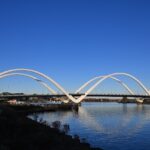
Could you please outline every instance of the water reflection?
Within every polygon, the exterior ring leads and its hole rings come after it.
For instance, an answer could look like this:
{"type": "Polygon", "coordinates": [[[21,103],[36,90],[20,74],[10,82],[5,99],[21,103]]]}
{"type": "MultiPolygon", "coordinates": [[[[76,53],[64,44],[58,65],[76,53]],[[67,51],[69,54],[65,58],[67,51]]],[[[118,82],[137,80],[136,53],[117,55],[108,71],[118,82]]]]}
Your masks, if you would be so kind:
{"type": "Polygon", "coordinates": [[[94,130],[97,132],[104,133],[114,137],[119,135],[117,134],[122,134],[122,130],[127,130],[125,131],[130,133],[130,135],[131,135],[138,131],[138,129],[142,128],[142,126],[148,121],[146,120],[150,120],[150,108],[149,110],[145,109],[145,106],[143,105],[138,105],[128,106],[127,104],[123,104],[121,108],[120,105],[115,107],[111,105],[113,107],[101,107],[101,110],[97,109],[89,108],[89,109],[85,107],[81,107],[79,111],[79,117],[82,121],[82,123],[92,130],[94,130]],[[94,118],[96,117],[94,116],[100,116],[98,117],[94,118]]]}
{"type": "Polygon", "coordinates": [[[86,138],[92,145],[101,147],[105,149],[122,149],[124,150],[137,149],[141,150],[142,149],[148,150],[150,146],[150,128],[149,130],[150,124],[150,105],[125,104],[111,103],[83,103],[79,109],[79,113],[73,112],[62,112],[46,113],[38,114],[38,118],[41,118],[49,123],[58,120],[62,122],[63,124],[66,123],[70,125],[70,130],[71,130],[69,134],[77,134],[81,136],[79,137],[86,138]]]}

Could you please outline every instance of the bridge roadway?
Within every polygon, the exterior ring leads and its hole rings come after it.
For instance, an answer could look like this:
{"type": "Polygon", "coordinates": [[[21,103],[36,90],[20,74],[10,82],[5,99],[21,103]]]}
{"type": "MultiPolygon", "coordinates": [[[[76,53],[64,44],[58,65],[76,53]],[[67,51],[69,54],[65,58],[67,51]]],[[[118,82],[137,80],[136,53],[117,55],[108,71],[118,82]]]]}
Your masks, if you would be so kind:
{"type": "MultiPolygon", "coordinates": [[[[9,99],[26,98],[34,97],[45,98],[51,98],[56,97],[54,98],[58,97],[56,98],[62,97],[66,97],[66,95],[62,94],[54,94],[50,95],[34,94],[25,94],[23,95],[0,95],[0,99],[4,98],[5,100],[6,98],[9,99]]],[[[94,97],[92,98],[97,97],[121,97],[136,98],[145,98],[150,99],[150,96],[148,95],[136,95],[120,94],[90,94],[86,97],[94,97]]],[[[75,97],[78,97],[82,95],[84,95],[84,93],[79,93],[77,94],[71,93],[69,94],[75,97]]]]}

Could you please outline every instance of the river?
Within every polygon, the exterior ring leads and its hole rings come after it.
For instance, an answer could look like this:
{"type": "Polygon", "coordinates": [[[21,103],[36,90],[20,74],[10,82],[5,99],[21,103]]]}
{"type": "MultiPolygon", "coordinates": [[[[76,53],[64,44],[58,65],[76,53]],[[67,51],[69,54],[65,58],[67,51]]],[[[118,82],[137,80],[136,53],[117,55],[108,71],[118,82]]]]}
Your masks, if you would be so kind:
{"type": "MultiPolygon", "coordinates": [[[[92,146],[96,147],[100,147],[106,150],[134,150],[132,149],[141,150],[150,150],[150,105],[125,104],[117,103],[110,103],[90,102],[86,102],[81,105],[78,112],[69,111],[65,112],[62,111],[45,113],[40,113],[36,114],[39,120],[44,120],[49,123],[56,121],[60,121],[64,124],[70,124],[70,130],[68,134],[73,135],[77,134],[81,138],[85,138],[87,142],[89,142],[92,146]]],[[[34,118],[33,114],[30,118],[34,118]]]]}

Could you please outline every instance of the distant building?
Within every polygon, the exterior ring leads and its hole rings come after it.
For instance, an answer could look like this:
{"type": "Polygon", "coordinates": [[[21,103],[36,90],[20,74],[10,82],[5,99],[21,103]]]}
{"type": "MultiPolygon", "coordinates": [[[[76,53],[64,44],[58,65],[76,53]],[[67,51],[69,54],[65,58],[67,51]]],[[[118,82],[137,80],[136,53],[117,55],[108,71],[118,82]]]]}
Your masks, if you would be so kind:
{"type": "Polygon", "coordinates": [[[10,103],[8,104],[14,105],[25,104],[25,103],[21,101],[17,101],[16,99],[13,99],[6,102],[10,103]]]}

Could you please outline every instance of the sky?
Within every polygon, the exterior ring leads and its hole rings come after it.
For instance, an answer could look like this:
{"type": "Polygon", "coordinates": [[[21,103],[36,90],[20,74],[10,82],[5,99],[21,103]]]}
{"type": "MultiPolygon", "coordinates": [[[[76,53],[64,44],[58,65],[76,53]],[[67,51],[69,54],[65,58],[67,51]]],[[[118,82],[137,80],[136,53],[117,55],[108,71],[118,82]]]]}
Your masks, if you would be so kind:
{"type": "Polygon", "coordinates": [[[139,78],[146,86],[150,88],[150,71],[149,67],[150,49],[150,0],[77,0],[54,0],[56,1],[48,0],[1,0],[0,5],[0,71],[16,68],[31,68],[42,72],[50,76],[68,90],[75,90],[83,83],[93,77],[115,72],[127,72],[139,78]]]}

